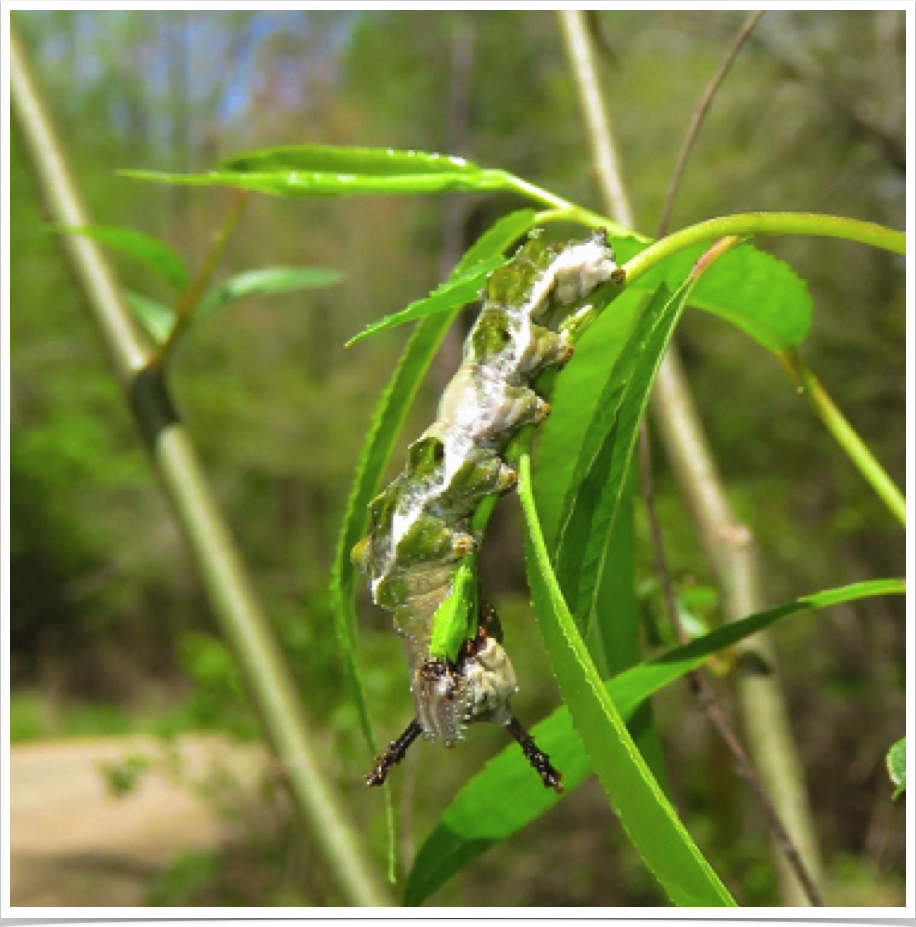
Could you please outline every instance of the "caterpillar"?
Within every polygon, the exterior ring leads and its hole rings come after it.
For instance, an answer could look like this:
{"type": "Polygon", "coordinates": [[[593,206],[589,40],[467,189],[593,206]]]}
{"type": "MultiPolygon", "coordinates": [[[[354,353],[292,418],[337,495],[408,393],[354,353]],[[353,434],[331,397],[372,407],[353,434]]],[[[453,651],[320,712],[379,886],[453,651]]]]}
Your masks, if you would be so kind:
{"type": "Polygon", "coordinates": [[[516,675],[502,643],[502,632],[494,608],[478,598],[475,556],[482,539],[472,531],[471,517],[483,499],[510,491],[517,484],[517,473],[504,457],[509,440],[523,426],[541,424],[551,409],[532,387],[537,376],[548,367],[561,367],[573,356],[572,332],[592,311],[587,299],[600,284],[619,275],[613,251],[602,231],[584,241],[552,246],[533,231],[511,260],[488,277],[482,292],[481,310],[463,345],[462,365],[442,393],[434,423],[409,447],[405,469],[369,506],[370,533],[353,548],[352,560],[369,579],[374,604],[392,612],[396,631],[402,635],[417,717],[376,761],[365,782],[379,786],[417,738],[442,741],[447,748],[463,738],[468,723],[487,720],[505,727],[547,787],[562,791],[562,777],[512,714],[509,698],[517,691],[516,675]],[[457,624],[451,610],[469,602],[470,613],[445,642],[441,629],[457,624]]]}

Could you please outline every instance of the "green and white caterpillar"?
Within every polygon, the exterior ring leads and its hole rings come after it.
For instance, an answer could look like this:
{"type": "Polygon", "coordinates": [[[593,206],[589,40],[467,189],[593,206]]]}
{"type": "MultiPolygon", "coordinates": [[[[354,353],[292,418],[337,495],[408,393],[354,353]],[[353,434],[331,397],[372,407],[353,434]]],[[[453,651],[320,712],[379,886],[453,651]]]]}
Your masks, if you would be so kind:
{"type": "Polygon", "coordinates": [[[353,561],[370,579],[373,602],[394,613],[395,628],[403,637],[417,717],[381,757],[366,782],[378,786],[421,733],[428,740],[441,739],[448,748],[462,738],[468,722],[487,720],[507,727],[547,786],[561,791],[561,777],[513,716],[508,701],[517,688],[514,670],[503,646],[496,612],[477,597],[476,555],[481,539],[472,532],[471,517],[483,499],[513,489],[518,476],[504,458],[508,442],[521,427],[542,423],[551,408],[531,387],[542,370],[564,364],[572,357],[571,331],[591,311],[586,298],[616,272],[615,255],[603,234],[563,246],[547,244],[534,232],[509,263],[491,274],[482,293],[482,309],[465,342],[462,365],[441,396],[436,420],[410,448],[405,469],[370,505],[370,533],[353,548],[353,561]]]}

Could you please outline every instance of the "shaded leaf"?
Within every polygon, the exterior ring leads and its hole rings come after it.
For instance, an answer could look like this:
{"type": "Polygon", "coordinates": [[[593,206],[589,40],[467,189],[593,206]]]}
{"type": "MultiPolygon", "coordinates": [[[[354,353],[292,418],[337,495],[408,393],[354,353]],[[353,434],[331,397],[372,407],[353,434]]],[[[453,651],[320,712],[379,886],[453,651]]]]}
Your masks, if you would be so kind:
{"type": "MultiPolygon", "coordinates": [[[[562,797],[544,788],[515,744],[506,747],[460,790],[418,853],[406,887],[405,904],[418,905],[467,864],[544,813],[589,777],[592,768],[566,707],[561,707],[532,729],[532,735],[562,773],[566,791],[562,797]]],[[[905,593],[905,582],[892,579],[863,582],[814,594],[728,624],[684,646],[676,648],[651,661],[636,666],[604,684],[623,719],[629,722],[639,705],[651,695],[704,663],[709,657],[748,638],[790,616],[872,596],[905,593]]]]}
{"type": "Polygon", "coordinates": [[[602,393],[602,386],[611,376],[617,359],[632,334],[648,298],[644,291],[624,290],[576,342],[574,357],[557,378],[550,397],[551,415],[538,430],[535,464],[535,492],[543,529],[550,550],[555,548],[564,503],[582,443],[602,393]]]}
{"type": "Polygon", "coordinates": [[[457,276],[453,275],[427,297],[413,302],[403,310],[385,316],[372,323],[345,344],[349,347],[368,337],[381,331],[399,326],[423,317],[446,311],[460,308],[466,304],[477,300],[489,274],[497,268],[504,265],[507,259],[501,258],[493,258],[476,264],[467,271],[457,276]]]}
{"type": "MultiPolygon", "coordinates": [[[[621,293],[577,342],[575,357],[557,379],[550,398],[552,413],[539,431],[534,479],[537,503],[548,548],[553,552],[563,504],[582,443],[606,382],[612,377],[616,362],[649,298],[649,294],[635,289],[621,293]]],[[[585,630],[586,642],[602,677],[611,676],[640,661],[639,638],[639,613],[635,592],[635,544],[633,514],[633,489],[631,484],[622,501],[621,514],[607,539],[606,569],[598,592],[599,604],[585,630]]],[[[631,729],[637,745],[659,782],[666,784],[664,756],[648,703],[631,729]]]]}
{"type": "Polygon", "coordinates": [[[92,226],[62,226],[57,229],[63,232],[88,236],[113,249],[132,257],[156,273],[180,293],[187,289],[189,281],[187,271],[181,259],[168,245],[149,235],[132,229],[109,226],[94,225],[92,226]]]}

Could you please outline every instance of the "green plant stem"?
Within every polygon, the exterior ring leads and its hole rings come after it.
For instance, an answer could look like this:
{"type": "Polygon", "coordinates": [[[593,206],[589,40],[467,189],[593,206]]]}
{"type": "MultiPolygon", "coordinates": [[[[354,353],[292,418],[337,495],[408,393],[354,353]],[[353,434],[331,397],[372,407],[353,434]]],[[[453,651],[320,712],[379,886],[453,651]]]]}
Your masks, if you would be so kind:
{"type": "Polygon", "coordinates": [[[507,179],[512,188],[534,201],[552,208],[537,215],[536,224],[552,222],[572,222],[596,229],[607,229],[613,234],[635,238],[647,242],[652,240],[635,232],[621,223],[580,206],[554,193],[512,174],[506,174],[507,179]]]}
{"type": "MultiPolygon", "coordinates": [[[[282,763],[295,804],[350,904],[376,907],[391,904],[372,869],[364,845],[324,769],[320,752],[313,746],[297,692],[226,523],[216,505],[189,438],[176,413],[160,370],[150,366],[152,349],[138,331],[123,300],[117,280],[100,247],[87,236],[65,236],[60,240],[83,292],[88,312],[97,326],[107,352],[150,453],[161,484],[187,543],[211,605],[232,647],[242,675],[259,710],[266,731],[282,763]]],[[[91,224],[43,103],[24,50],[11,27],[10,55],[11,101],[27,154],[51,220],[59,224],[81,226],[91,224]]]]}
{"type": "Polygon", "coordinates": [[[906,238],[904,233],[872,223],[849,218],[810,213],[780,212],[756,212],[715,218],[680,230],[654,243],[634,257],[625,266],[628,282],[633,282],[666,258],[684,249],[709,240],[727,236],[753,237],[763,235],[793,235],[838,238],[861,243],[905,256],[906,238]]]}
{"type": "Polygon", "coordinates": [[[201,269],[186,292],[180,299],[175,310],[175,322],[160,350],[153,359],[153,363],[161,369],[165,368],[175,349],[191,323],[196,309],[205,291],[211,280],[227,244],[238,224],[250,195],[250,191],[241,191],[236,194],[230,211],[201,269]]]}
{"type": "MultiPolygon", "coordinates": [[[[709,241],[729,236],[748,238],[767,235],[789,235],[836,238],[860,243],[902,255],[906,254],[906,238],[905,233],[872,223],[849,218],[813,213],[779,212],[756,212],[720,217],[687,227],[652,243],[624,265],[627,283],[635,282],[662,261],[684,249],[709,241]]],[[[579,223],[592,228],[604,228],[631,236],[633,232],[606,217],[563,200],[552,209],[539,213],[536,218],[539,224],[567,221],[579,223]]],[[[560,199],[552,195],[550,200],[539,196],[540,189],[524,183],[515,187],[538,201],[546,203],[560,199]]],[[[636,235],[641,241],[652,242],[647,236],[636,235]]]]}
{"type": "Polygon", "coordinates": [[[818,379],[796,349],[778,354],[781,360],[822,421],[855,466],[902,525],[906,528],[906,501],[902,493],[832,400],[818,379]]]}

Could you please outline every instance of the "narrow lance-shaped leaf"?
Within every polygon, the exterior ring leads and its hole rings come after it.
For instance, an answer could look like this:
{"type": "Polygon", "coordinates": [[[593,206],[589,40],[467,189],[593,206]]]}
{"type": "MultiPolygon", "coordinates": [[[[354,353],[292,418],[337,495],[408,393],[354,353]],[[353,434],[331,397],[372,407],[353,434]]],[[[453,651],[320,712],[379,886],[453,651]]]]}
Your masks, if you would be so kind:
{"type": "Polygon", "coordinates": [[[519,491],[527,529],[526,559],[535,612],[564,698],[597,775],[631,841],[672,902],[680,906],[735,906],[734,900],[689,835],[643,759],[596,670],[560,590],[540,528],[532,492],[529,459],[523,455],[519,469],[519,491]]]}
{"type": "Polygon", "coordinates": [[[473,174],[481,170],[478,166],[464,158],[419,150],[319,145],[288,145],[263,149],[222,159],[220,169],[244,173],[296,172],[375,176],[395,176],[462,173],[473,174]]]}
{"type": "Polygon", "coordinates": [[[597,597],[607,563],[607,538],[611,535],[625,489],[625,478],[634,449],[639,423],[648,400],[649,391],[664,352],[693,284],[692,279],[684,283],[670,300],[663,286],[650,300],[605,386],[579,452],[560,522],[558,551],[556,557],[558,578],[581,632],[587,627],[597,605],[597,597]]]}
{"type": "Polygon", "coordinates": [[[454,310],[478,299],[482,288],[491,272],[506,263],[505,258],[493,258],[476,264],[464,273],[452,276],[427,297],[413,302],[401,311],[383,317],[372,323],[345,344],[349,347],[374,334],[392,328],[438,313],[454,310]]]}
{"type": "MultiPolygon", "coordinates": [[[[466,865],[537,818],[587,779],[593,770],[566,707],[561,707],[533,728],[532,735],[563,773],[566,790],[563,797],[543,788],[515,745],[507,746],[461,789],[419,851],[406,886],[405,904],[418,905],[466,865]]],[[[794,615],[876,595],[906,594],[903,580],[889,579],[863,582],[810,595],[726,625],[690,643],[630,669],[604,684],[624,721],[630,721],[638,706],[653,694],[702,665],[710,657],[794,615]]]]}
{"type": "Polygon", "coordinates": [[[233,276],[213,287],[202,299],[195,313],[195,317],[202,318],[213,314],[229,305],[249,297],[327,287],[339,284],[344,278],[338,270],[315,267],[271,267],[243,272],[233,276]]]}
{"type": "MultiPolygon", "coordinates": [[[[298,289],[309,289],[333,285],[340,282],[342,275],[334,270],[304,267],[300,268],[267,268],[240,273],[219,284],[207,293],[196,308],[193,317],[195,321],[214,314],[227,306],[252,296],[294,291],[298,289]]],[[[127,293],[128,302],[131,309],[157,343],[165,342],[174,324],[175,316],[173,309],[145,295],[131,291],[127,293]]]]}
{"type": "MultiPolygon", "coordinates": [[[[645,291],[624,291],[599,317],[576,345],[575,357],[558,378],[550,396],[551,415],[539,431],[535,475],[536,498],[548,549],[553,550],[561,513],[578,456],[605,384],[614,374],[615,364],[631,335],[650,297],[645,291]]],[[[621,514],[606,542],[608,567],[604,572],[598,594],[599,606],[587,627],[585,639],[601,674],[608,677],[640,661],[639,638],[639,612],[635,591],[635,545],[632,488],[623,499],[621,514]]],[[[646,705],[633,729],[638,747],[660,782],[665,783],[664,756],[652,717],[651,706],[646,705]]]]}
{"type": "Polygon", "coordinates": [[[189,284],[188,273],[181,259],[168,245],[152,236],[132,229],[109,226],[94,225],[92,226],[62,226],[57,229],[62,232],[88,236],[117,251],[129,255],[157,274],[179,293],[184,292],[189,284]]]}
{"type": "Polygon", "coordinates": [[[504,171],[481,168],[465,159],[426,152],[387,149],[339,148],[324,146],[291,146],[244,154],[224,161],[219,169],[203,174],[172,174],[164,172],[136,170],[121,171],[121,175],[162,183],[201,186],[221,186],[252,190],[280,196],[342,196],[356,194],[406,194],[505,189],[511,188],[510,178],[504,171]]]}

